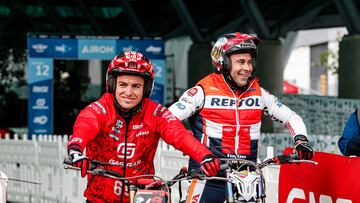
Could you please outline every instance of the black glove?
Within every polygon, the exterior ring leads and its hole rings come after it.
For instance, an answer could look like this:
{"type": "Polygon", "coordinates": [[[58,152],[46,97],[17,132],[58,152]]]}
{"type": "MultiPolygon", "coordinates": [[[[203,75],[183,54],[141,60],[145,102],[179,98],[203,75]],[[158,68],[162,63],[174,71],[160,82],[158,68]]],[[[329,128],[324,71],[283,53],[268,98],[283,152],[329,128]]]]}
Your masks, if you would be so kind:
{"type": "Polygon", "coordinates": [[[201,169],[202,169],[206,176],[216,176],[220,169],[220,165],[218,159],[215,158],[214,155],[210,154],[208,155],[206,155],[202,160],[201,165],[201,169]]]}
{"type": "Polygon", "coordinates": [[[71,160],[73,164],[73,166],[78,167],[80,168],[81,172],[81,176],[84,177],[86,176],[87,172],[87,170],[90,170],[90,162],[89,158],[85,156],[77,149],[70,149],[69,152],[69,157],[71,160]]]}
{"type": "Polygon", "coordinates": [[[296,144],[294,148],[299,157],[299,159],[304,159],[309,160],[313,158],[314,152],[312,148],[308,143],[308,142],[307,138],[303,135],[296,135],[294,139],[296,144]]]}

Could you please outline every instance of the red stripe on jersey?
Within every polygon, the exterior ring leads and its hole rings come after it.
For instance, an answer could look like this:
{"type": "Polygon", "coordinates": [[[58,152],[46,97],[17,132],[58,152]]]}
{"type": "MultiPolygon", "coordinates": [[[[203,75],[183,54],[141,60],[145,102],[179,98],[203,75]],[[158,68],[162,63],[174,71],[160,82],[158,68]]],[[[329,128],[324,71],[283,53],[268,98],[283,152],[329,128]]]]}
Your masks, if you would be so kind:
{"type": "Polygon", "coordinates": [[[202,142],[206,147],[208,143],[207,144],[208,136],[206,133],[207,126],[204,118],[203,123],[203,130],[204,128],[203,133],[203,138],[202,142]]]}
{"type": "Polygon", "coordinates": [[[293,128],[290,123],[287,123],[286,126],[289,130],[291,135],[292,135],[293,138],[296,134],[293,128]]]}
{"type": "Polygon", "coordinates": [[[235,148],[234,150],[235,145],[235,141],[236,127],[234,126],[223,126],[222,133],[222,153],[227,154],[234,154],[235,152],[235,148]]]}
{"type": "Polygon", "coordinates": [[[250,154],[251,137],[250,136],[250,126],[242,126],[240,127],[239,136],[239,147],[237,151],[238,154],[250,154]]]}

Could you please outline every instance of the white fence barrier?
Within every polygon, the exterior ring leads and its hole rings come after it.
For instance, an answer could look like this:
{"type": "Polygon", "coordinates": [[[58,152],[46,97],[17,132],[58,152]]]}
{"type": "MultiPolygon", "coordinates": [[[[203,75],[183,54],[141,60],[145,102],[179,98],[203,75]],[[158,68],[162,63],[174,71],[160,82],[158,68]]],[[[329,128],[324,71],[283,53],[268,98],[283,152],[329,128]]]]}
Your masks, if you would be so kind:
{"type": "Polygon", "coordinates": [[[0,173],[0,203],[6,203],[6,196],[7,198],[6,190],[7,186],[8,178],[1,170],[0,173]]]}
{"type": "MultiPolygon", "coordinates": [[[[85,179],[81,178],[80,173],[70,170],[64,170],[62,162],[67,155],[66,148],[66,144],[68,140],[68,136],[62,136],[46,135],[35,137],[31,140],[27,140],[27,135],[20,137],[16,134],[14,138],[10,140],[8,136],[4,139],[0,139],[0,171],[3,171],[9,178],[7,186],[7,195],[8,201],[16,202],[57,203],[61,202],[68,203],[73,203],[84,202],[83,192],[86,186],[85,179]],[[29,181],[41,184],[26,183],[21,181],[29,181]]],[[[188,157],[183,156],[181,152],[177,151],[172,147],[163,142],[160,142],[155,159],[155,164],[156,174],[166,180],[170,179],[179,172],[180,168],[186,166],[188,157]]],[[[266,146],[275,146],[275,155],[281,153],[285,146],[293,146],[291,138],[288,134],[262,134],[262,149],[266,146]]],[[[278,175],[279,171],[278,167],[270,167],[264,171],[267,183],[267,192],[268,202],[277,202],[277,191],[278,175]]],[[[314,136],[311,141],[314,145],[316,150],[336,153],[338,152],[336,144],[338,136],[314,136]]],[[[173,199],[178,200],[177,183],[172,190],[173,199]]],[[[0,197],[4,187],[0,182],[0,197]]],[[[264,158],[266,151],[259,154],[264,158]]],[[[187,189],[183,185],[183,193],[187,189]]]]}

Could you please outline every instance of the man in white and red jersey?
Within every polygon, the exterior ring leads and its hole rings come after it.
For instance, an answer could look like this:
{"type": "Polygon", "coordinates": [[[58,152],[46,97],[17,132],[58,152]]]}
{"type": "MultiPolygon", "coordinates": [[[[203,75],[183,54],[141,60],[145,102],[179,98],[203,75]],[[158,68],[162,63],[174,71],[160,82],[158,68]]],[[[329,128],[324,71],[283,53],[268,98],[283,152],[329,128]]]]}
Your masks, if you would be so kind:
{"type": "MultiPolygon", "coordinates": [[[[210,151],[195,138],[171,112],[161,105],[149,100],[153,88],[154,80],[154,69],[150,61],[139,52],[129,51],[116,56],[109,65],[107,72],[107,92],[98,100],[87,106],[77,117],[73,130],[73,134],[68,143],[68,154],[74,165],[81,168],[82,177],[85,177],[91,160],[97,160],[110,164],[104,168],[115,171],[125,177],[147,174],[154,174],[154,168],[153,161],[157,146],[160,138],[191,157],[196,162],[201,164],[202,168],[207,176],[216,175],[219,169],[219,162],[210,151]],[[86,155],[82,154],[86,147],[86,155]]],[[[109,202],[129,202],[127,190],[122,181],[97,175],[88,174],[88,184],[84,194],[88,202],[96,203],[109,202]]],[[[137,181],[133,179],[129,181],[137,181]]]]}
{"type": "MultiPolygon", "coordinates": [[[[215,43],[211,52],[211,58],[214,69],[214,73],[207,75],[197,83],[197,85],[187,90],[176,103],[172,105],[169,109],[173,114],[181,120],[188,118],[193,132],[197,139],[205,145],[218,157],[230,157],[235,156],[246,159],[255,161],[257,159],[258,143],[260,135],[261,118],[263,113],[280,122],[287,127],[295,143],[295,150],[299,155],[301,159],[311,159],[313,155],[313,150],[308,144],[307,131],[302,118],[286,106],[279,102],[276,97],[260,87],[257,78],[252,76],[255,70],[254,64],[257,52],[257,48],[260,41],[257,37],[250,35],[236,32],[221,36],[215,43]]],[[[201,181],[195,180],[190,187],[187,202],[192,202],[196,199],[200,202],[224,202],[226,193],[225,190],[225,183],[221,181],[206,181],[206,185],[201,181]]],[[[189,164],[190,170],[199,167],[195,160],[190,159],[189,164]]]]}

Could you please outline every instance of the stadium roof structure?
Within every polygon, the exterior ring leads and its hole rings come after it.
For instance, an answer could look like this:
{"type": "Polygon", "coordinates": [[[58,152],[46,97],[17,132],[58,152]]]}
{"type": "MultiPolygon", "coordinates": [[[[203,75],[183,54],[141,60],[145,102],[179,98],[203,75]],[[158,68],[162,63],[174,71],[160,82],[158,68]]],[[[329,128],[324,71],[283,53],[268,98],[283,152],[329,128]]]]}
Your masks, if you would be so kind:
{"type": "Polygon", "coordinates": [[[190,36],[195,43],[207,42],[223,33],[237,31],[255,33],[264,39],[274,39],[285,36],[290,31],[310,29],[346,26],[350,34],[360,34],[360,28],[360,0],[268,0],[264,1],[260,0],[208,0],[204,1],[188,0],[0,0],[0,24],[1,32],[25,32],[51,34],[89,35],[118,36],[159,36],[165,39],[186,35],[190,36]]]}

